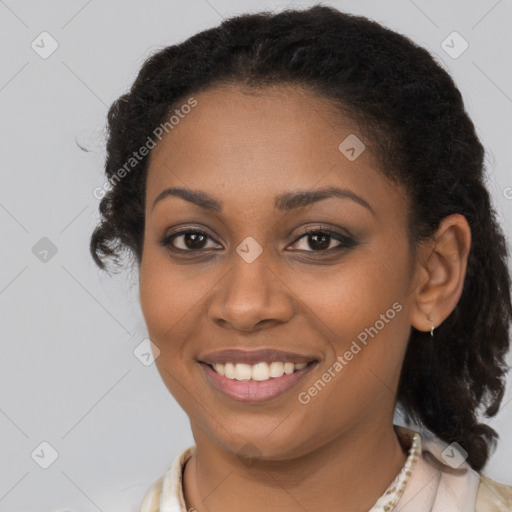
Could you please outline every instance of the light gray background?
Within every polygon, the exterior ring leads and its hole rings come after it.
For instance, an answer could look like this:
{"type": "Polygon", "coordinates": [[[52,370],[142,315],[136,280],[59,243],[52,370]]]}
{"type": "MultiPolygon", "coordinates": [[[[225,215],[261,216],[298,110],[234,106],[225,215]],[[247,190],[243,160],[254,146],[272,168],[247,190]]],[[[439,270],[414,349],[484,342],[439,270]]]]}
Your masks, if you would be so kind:
{"type": "MultiPolygon", "coordinates": [[[[102,512],[135,510],[148,485],[162,474],[177,453],[193,443],[187,418],[163,385],[154,365],[145,367],[132,352],[147,335],[138,306],[136,276],[126,273],[111,279],[97,270],[88,252],[89,236],[97,221],[98,202],[93,196],[94,188],[103,185],[103,130],[108,105],[129,87],[142,63],[152,50],[177,42],[236,13],[266,9],[281,10],[285,5],[308,6],[314,2],[278,3],[260,0],[125,1],[104,0],[32,1],[0,0],[0,56],[1,160],[0,215],[1,237],[0,293],[0,510],[14,512],[69,510],[102,512]],[[45,30],[60,44],[50,58],[42,59],[30,45],[45,30]],[[42,469],[30,455],[45,440],[58,452],[58,459],[47,469],[42,469]],[[43,263],[31,250],[42,237],[49,237],[58,252],[43,263]],[[89,152],[80,151],[75,142],[89,147],[89,152]]],[[[510,55],[512,48],[512,2],[508,0],[439,1],[416,0],[323,2],[346,11],[366,15],[408,36],[434,53],[456,79],[488,154],[489,186],[506,233],[511,234],[512,202],[511,150],[512,78],[510,55]],[[440,43],[455,30],[469,43],[469,47],[457,60],[447,55],[440,43]]],[[[502,441],[483,473],[512,485],[512,381],[508,389],[500,415],[489,422],[499,433],[502,441]]],[[[38,462],[48,461],[49,449],[40,447],[38,462]]]]}

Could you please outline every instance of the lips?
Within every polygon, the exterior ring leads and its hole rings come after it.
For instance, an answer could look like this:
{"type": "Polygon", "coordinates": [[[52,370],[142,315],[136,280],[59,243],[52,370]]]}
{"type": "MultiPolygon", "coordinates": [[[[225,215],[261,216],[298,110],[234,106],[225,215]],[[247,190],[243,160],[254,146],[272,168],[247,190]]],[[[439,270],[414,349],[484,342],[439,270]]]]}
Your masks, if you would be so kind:
{"type": "Polygon", "coordinates": [[[218,392],[226,397],[239,402],[254,403],[265,402],[276,398],[293,389],[312,371],[318,366],[319,359],[315,356],[264,348],[250,351],[238,349],[226,349],[210,353],[198,358],[201,367],[208,383],[218,392]],[[281,367],[285,366],[289,370],[277,372],[275,378],[268,375],[251,375],[237,376],[222,374],[231,367],[236,367],[235,374],[240,370],[245,371],[263,362],[262,366],[281,367]]]}
{"type": "Polygon", "coordinates": [[[240,349],[226,349],[214,352],[198,357],[198,361],[211,365],[220,363],[221,364],[229,363],[254,365],[258,363],[265,362],[269,364],[273,362],[288,362],[296,364],[307,363],[317,360],[316,356],[276,350],[268,348],[247,351],[240,349]]]}
{"type": "Polygon", "coordinates": [[[238,402],[244,402],[250,404],[263,403],[279,397],[287,392],[292,392],[307,375],[317,367],[317,363],[311,363],[302,369],[290,374],[286,374],[278,378],[274,378],[261,382],[250,380],[231,380],[219,374],[209,364],[201,363],[201,367],[208,383],[225,397],[238,402]]]}

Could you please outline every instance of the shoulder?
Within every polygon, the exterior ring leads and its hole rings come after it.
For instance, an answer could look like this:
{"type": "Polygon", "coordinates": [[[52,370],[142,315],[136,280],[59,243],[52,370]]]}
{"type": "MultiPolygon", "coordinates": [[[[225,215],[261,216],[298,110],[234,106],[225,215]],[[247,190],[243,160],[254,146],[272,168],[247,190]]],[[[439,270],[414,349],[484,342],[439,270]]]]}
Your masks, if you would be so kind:
{"type": "Polygon", "coordinates": [[[160,506],[160,502],[161,492],[163,480],[163,476],[162,476],[152,484],[146,492],[140,507],[140,512],[159,512],[160,506]]]}
{"type": "Polygon", "coordinates": [[[493,480],[480,474],[480,482],[478,490],[476,508],[476,512],[510,512],[512,509],[512,487],[493,480]]]}
{"type": "Polygon", "coordinates": [[[163,475],[155,481],[151,485],[145,494],[140,507],[140,512],[158,512],[165,509],[168,512],[179,512],[185,509],[185,503],[183,493],[183,470],[186,463],[196,450],[195,445],[184,450],[175,457],[171,465],[163,475]]]}

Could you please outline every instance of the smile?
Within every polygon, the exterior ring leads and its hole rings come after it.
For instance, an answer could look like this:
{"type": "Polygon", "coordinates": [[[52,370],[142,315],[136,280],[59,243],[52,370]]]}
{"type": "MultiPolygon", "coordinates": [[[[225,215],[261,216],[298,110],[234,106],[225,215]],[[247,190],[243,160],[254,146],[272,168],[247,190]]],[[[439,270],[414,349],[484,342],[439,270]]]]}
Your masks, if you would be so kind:
{"type": "Polygon", "coordinates": [[[290,375],[297,371],[306,367],[308,363],[277,362],[271,362],[270,364],[266,362],[261,362],[253,365],[229,363],[224,364],[220,363],[213,364],[213,369],[218,373],[228,379],[242,381],[246,380],[261,381],[266,381],[272,378],[279,378],[285,375],[290,375]]]}
{"type": "Polygon", "coordinates": [[[223,396],[239,402],[252,403],[259,403],[266,402],[280,396],[296,387],[303,378],[318,365],[318,360],[307,363],[275,362],[270,363],[262,362],[252,365],[247,364],[219,363],[212,364],[200,363],[208,382],[212,388],[223,396]]]}

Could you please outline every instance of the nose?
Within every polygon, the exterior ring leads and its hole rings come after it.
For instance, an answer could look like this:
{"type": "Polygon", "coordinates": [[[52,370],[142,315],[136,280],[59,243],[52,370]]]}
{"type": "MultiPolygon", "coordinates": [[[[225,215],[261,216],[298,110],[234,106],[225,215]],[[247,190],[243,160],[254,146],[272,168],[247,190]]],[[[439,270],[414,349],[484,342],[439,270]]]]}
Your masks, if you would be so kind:
{"type": "Polygon", "coordinates": [[[267,257],[262,254],[254,261],[249,263],[235,253],[231,269],[220,282],[209,306],[209,315],[211,320],[222,327],[245,332],[256,331],[263,328],[288,322],[292,318],[294,310],[291,291],[280,277],[275,269],[271,268],[267,257]]]}

